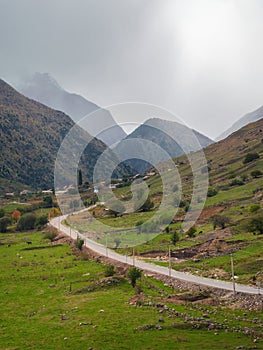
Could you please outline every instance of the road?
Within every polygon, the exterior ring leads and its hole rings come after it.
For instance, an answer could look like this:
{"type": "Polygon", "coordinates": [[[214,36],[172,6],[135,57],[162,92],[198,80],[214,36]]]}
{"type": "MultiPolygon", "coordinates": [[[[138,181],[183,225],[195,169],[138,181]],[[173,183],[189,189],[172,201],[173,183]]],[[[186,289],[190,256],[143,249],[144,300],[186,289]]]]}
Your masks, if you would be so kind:
{"type": "MultiPolygon", "coordinates": [[[[233,291],[233,283],[209,278],[205,278],[182,272],[173,270],[168,268],[149,263],[133,258],[119,254],[112,250],[98,243],[87,238],[83,235],[77,231],[69,227],[62,224],[62,221],[66,219],[68,215],[64,215],[51,219],[50,224],[54,227],[58,229],[65,234],[75,239],[79,236],[80,238],[84,239],[84,245],[100,255],[108,257],[114,260],[134,266],[148,272],[156,273],[174,278],[183,281],[197,284],[220,289],[224,290],[233,291]]],[[[236,283],[235,284],[235,288],[236,292],[240,292],[248,294],[262,294],[262,289],[236,283]]]]}

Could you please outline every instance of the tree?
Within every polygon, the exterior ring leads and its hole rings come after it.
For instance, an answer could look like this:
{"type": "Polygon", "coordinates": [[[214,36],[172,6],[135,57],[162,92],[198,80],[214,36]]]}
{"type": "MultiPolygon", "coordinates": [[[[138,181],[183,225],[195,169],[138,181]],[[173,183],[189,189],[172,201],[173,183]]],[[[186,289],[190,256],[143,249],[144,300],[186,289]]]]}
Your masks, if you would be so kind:
{"type": "Polygon", "coordinates": [[[3,208],[0,208],[0,218],[4,217],[5,216],[5,212],[3,208]]]}
{"type": "Polygon", "coordinates": [[[147,212],[151,210],[154,206],[154,204],[148,197],[142,206],[141,206],[140,210],[144,211],[142,212],[147,212]]]}
{"type": "Polygon", "coordinates": [[[82,248],[84,244],[84,240],[82,239],[78,236],[77,237],[77,238],[75,242],[76,247],[80,250],[82,250],[82,248]]]}
{"type": "Polygon", "coordinates": [[[123,213],[125,210],[125,206],[119,201],[115,201],[111,203],[110,204],[109,214],[115,216],[113,217],[117,217],[119,213],[123,213]]]}
{"type": "Polygon", "coordinates": [[[251,176],[254,178],[258,178],[262,176],[263,175],[261,171],[259,170],[255,170],[251,172],[251,176]]]}
{"type": "Polygon", "coordinates": [[[187,234],[190,238],[194,238],[195,236],[196,231],[197,231],[195,227],[196,226],[193,226],[186,232],[187,234]]]}
{"type": "Polygon", "coordinates": [[[0,231],[1,233],[5,233],[7,230],[7,226],[11,224],[11,219],[9,217],[3,216],[5,217],[1,217],[0,220],[0,231]]]}
{"type": "Polygon", "coordinates": [[[133,287],[133,289],[136,285],[137,279],[141,277],[142,275],[142,274],[141,270],[135,267],[133,267],[129,269],[128,273],[128,277],[130,280],[133,287]]]}
{"type": "Polygon", "coordinates": [[[31,213],[27,213],[27,214],[22,215],[19,221],[18,222],[17,226],[17,230],[21,231],[33,229],[35,228],[36,218],[36,216],[35,215],[31,213]]]}
{"type": "Polygon", "coordinates": [[[51,208],[53,205],[53,201],[52,196],[47,196],[43,198],[42,206],[45,208],[51,208]]]}
{"type": "Polygon", "coordinates": [[[248,153],[244,159],[243,162],[243,164],[246,164],[255,160],[259,158],[259,154],[255,152],[256,153],[248,153]]]}
{"type": "Polygon", "coordinates": [[[51,209],[49,213],[49,217],[51,218],[56,217],[60,215],[60,210],[57,208],[55,207],[51,209]]]}
{"type": "Polygon", "coordinates": [[[37,217],[35,224],[36,228],[40,229],[40,228],[44,226],[48,223],[48,219],[47,215],[43,215],[39,217],[37,217]]]}
{"type": "Polygon", "coordinates": [[[228,217],[227,216],[215,215],[211,218],[213,224],[214,230],[215,230],[217,226],[221,227],[221,229],[223,229],[227,226],[226,225],[230,223],[230,221],[228,217]]]}
{"type": "Polygon", "coordinates": [[[171,241],[173,245],[177,245],[176,244],[179,240],[180,239],[178,234],[177,231],[173,231],[171,237],[171,241]]]}
{"type": "Polygon", "coordinates": [[[11,216],[13,220],[13,221],[17,223],[21,217],[21,212],[18,210],[14,210],[11,216]]]}
{"type": "Polygon", "coordinates": [[[110,264],[111,265],[107,265],[105,271],[105,277],[109,277],[114,275],[115,273],[114,265],[110,264]]]}
{"type": "Polygon", "coordinates": [[[258,232],[259,234],[263,234],[263,215],[252,218],[249,222],[248,227],[249,232],[253,232],[257,233],[258,232]]]}
{"type": "Polygon", "coordinates": [[[115,248],[116,250],[119,246],[121,242],[121,240],[119,238],[115,238],[114,240],[115,246],[115,248]]]}
{"type": "Polygon", "coordinates": [[[80,168],[78,171],[78,185],[81,186],[83,182],[82,176],[82,172],[80,168]]]}

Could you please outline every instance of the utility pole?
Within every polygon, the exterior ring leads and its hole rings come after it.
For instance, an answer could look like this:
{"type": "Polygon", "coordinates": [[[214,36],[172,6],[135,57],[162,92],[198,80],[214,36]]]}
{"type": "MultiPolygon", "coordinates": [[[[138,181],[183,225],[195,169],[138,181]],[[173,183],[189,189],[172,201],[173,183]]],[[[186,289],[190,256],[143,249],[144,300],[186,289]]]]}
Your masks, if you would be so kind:
{"type": "Polygon", "coordinates": [[[232,253],[230,254],[231,260],[231,268],[232,274],[233,290],[233,295],[234,295],[236,294],[235,281],[234,268],[233,255],[232,253]]]}
{"type": "Polygon", "coordinates": [[[169,273],[169,277],[171,277],[171,249],[169,244],[168,251],[168,259],[169,257],[168,265],[169,273]]]}
{"type": "Polygon", "coordinates": [[[106,233],[106,257],[108,257],[108,236],[106,233]]]}

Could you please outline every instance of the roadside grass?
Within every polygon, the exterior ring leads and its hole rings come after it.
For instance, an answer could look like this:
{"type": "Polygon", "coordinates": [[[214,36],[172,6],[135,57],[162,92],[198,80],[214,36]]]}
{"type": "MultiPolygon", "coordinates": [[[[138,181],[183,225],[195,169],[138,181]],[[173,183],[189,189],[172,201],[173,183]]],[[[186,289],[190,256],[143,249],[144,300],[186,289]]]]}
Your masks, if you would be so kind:
{"type": "MultiPolygon", "coordinates": [[[[233,253],[234,259],[234,264],[235,274],[237,277],[237,282],[246,284],[253,282],[253,277],[258,273],[262,271],[263,267],[263,237],[259,236],[253,236],[252,240],[246,240],[245,243],[241,249],[236,251],[233,253]]],[[[210,270],[217,269],[221,269],[225,271],[230,275],[231,273],[230,254],[226,254],[224,255],[200,259],[199,261],[194,261],[190,259],[186,261],[180,262],[172,263],[172,268],[179,271],[187,268],[188,271],[192,273],[204,276],[208,275],[210,270]]],[[[168,266],[168,262],[157,262],[153,260],[151,261],[163,266],[168,266]]],[[[216,277],[220,279],[220,276],[216,277]]]]}
{"type": "MultiPolygon", "coordinates": [[[[196,329],[182,317],[171,317],[168,312],[162,313],[163,322],[161,330],[154,329],[142,331],[134,329],[140,326],[159,323],[160,314],[158,309],[154,307],[141,305],[135,306],[128,303],[129,299],[135,295],[134,290],[126,280],[117,285],[90,292],[76,293],[79,288],[95,281],[99,281],[104,276],[105,266],[92,261],[78,259],[71,251],[67,245],[51,246],[44,240],[42,232],[25,232],[0,234],[0,264],[1,268],[0,281],[1,304],[0,331],[0,349],[85,349],[92,348],[96,350],[139,349],[195,349],[202,345],[202,349],[210,349],[235,348],[241,345],[248,347],[253,347],[253,338],[239,333],[238,337],[233,331],[218,330],[216,334],[204,328],[196,329]],[[25,240],[30,240],[33,245],[28,246],[25,240]]],[[[247,326],[259,332],[258,325],[249,321],[256,317],[260,317],[260,313],[252,310],[247,317],[247,321],[238,320],[237,316],[242,315],[242,310],[219,309],[215,307],[198,307],[194,305],[176,305],[172,303],[166,303],[171,307],[183,314],[187,313],[191,316],[201,315],[209,309],[211,313],[211,319],[222,322],[227,317],[230,327],[247,326]]],[[[138,283],[149,300],[155,302],[174,293],[170,287],[164,286],[162,282],[153,280],[149,277],[143,277],[138,283]]],[[[262,348],[259,341],[257,348],[262,348]]]]}

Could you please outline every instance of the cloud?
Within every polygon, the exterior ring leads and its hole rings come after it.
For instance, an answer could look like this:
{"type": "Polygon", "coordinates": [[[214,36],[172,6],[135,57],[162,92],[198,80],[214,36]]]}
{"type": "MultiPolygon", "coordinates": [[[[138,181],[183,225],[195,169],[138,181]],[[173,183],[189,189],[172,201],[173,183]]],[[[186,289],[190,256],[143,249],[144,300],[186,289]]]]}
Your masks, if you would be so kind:
{"type": "Polygon", "coordinates": [[[33,0],[0,0],[1,9],[0,18],[0,73],[3,78],[13,83],[36,71],[49,72],[68,90],[80,93],[98,104],[103,106],[126,101],[136,101],[152,103],[168,109],[178,114],[189,125],[213,137],[219,134],[237,118],[263,104],[262,92],[263,72],[263,48],[262,39],[263,25],[262,21],[263,9],[262,1],[258,0],[197,0],[85,0],[66,1],[60,0],[46,0],[40,3],[33,0]]]}

